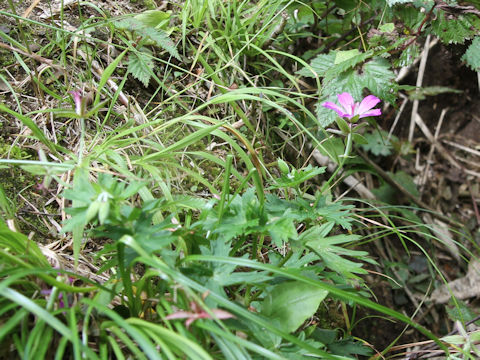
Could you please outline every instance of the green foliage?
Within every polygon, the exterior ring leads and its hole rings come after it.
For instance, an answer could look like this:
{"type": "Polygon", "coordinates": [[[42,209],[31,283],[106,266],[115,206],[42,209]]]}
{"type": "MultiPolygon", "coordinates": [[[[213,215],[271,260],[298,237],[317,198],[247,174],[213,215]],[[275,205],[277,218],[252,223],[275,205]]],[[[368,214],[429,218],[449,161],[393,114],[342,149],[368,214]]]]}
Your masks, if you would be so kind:
{"type": "Polygon", "coordinates": [[[462,58],[463,62],[464,60],[468,66],[474,71],[480,71],[480,37],[476,36],[470,45],[462,58]]]}
{"type": "Polygon", "coordinates": [[[113,24],[117,29],[127,31],[131,34],[130,38],[136,41],[136,51],[132,51],[129,56],[128,65],[128,71],[135,78],[142,82],[145,87],[147,87],[152,76],[155,64],[153,60],[155,55],[145,46],[152,42],[156,46],[167,51],[173,57],[180,60],[180,55],[175,45],[167,34],[162,28],[165,28],[171,15],[162,11],[148,10],[135,16],[114,21],[113,24]]]}
{"type": "Polygon", "coordinates": [[[467,40],[472,38],[479,30],[479,24],[475,15],[471,14],[460,15],[453,17],[449,14],[441,12],[437,14],[437,18],[432,23],[432,32],[441,39],[444,43],[458,43],[462,44],[467,40]]]}
{"type": "Polygon", "coordinates": [[[393,147],[392,142],[394,138],[388,139],[388,133],[384,131],[375,131],[364,135],[368,143],[360,146],[365,150],[370,152],[376,156],[389,156],[392,152],[393,147]]]}
{"type": "MultiPolygon", "coordinates": [[[[322,54],[313,59],[310,64],[311,69],[306,67],[296,72],[300,75],[308,77],[313,77],[317,76],[323,78],[321,92],[320,103],[327,101],[336,102],[336,95],[343,92],[351,93],[356,101],[361,100],[364,89],[368,89],[370,93],[385,101],[392,102],[396,99],[393,91],[396,87],[394,80],[395,76],[390,67],[390,65],[386,59],[378,57],[366,62],[364,61],[373,56],[372,52],[357,54],[341,55],[337,63],[337,55],[343,52],[332,51],[328,54],[322,54]]],[[[330,110],[318,105],[317,108],[317,114],[319,121],[322,126],[328,126],[335,120],[336,114],[330,110]]]]}
{"type": "Polygon", "coordinates": [[[144,48],[139,51],[133,53],[129,56],[128,67],[128,71],[138,80],[142,82],[145,87],[148,87],[154,65],[152,57],[152,53],[144,48]]]}
{"type": "Polygon", "coordinates": [[[284,332],[292,332],[298,329],[309,317],[313,316],[321,302],[327,295],[327,291],[312,287],[307,284],[296,281],[291,282],[287,282],[274,286],[267,294],[262,304],[261,314],[265,316],[284,332]]]}
{"type": "MultiPolygon", "coordinates": [[[[45,179],[35,195],[58,205],[55,211],[68,216],[59,235],[60,215],[48,213],[49,236],[63,244],[57,255],[50,247],[37,245],[37,233],[32,239],[12,230],[18,211],[0,185],[0,206],[10,228],[0,220],[0,357],[158,359],[351,359],[374,354],[362,339],[351,337],[358,306],[405,323],[436,342],[449,356],[445,344],[408,316],[370,300],[378,294],[363,283],[368,264],[381,267],[363,247],[364,243],[396,235],[408,253],[405,241],[432,240],[434,232],[422,223],[418,210],[399,206],[384,208],[357,199],[335,198],[346,189],[335,187],[362,162],[355,154],[354,143],[375,156],[405,155],[397,138],[382,131],[370,132],[369,123],[359,118],[344,119],[320,105],[325,101],[337,101],[338,93],[349,92],[357,102],[371,93],[391,105],[388,116],[393,115],[399,90],[415,98],[459,91],[444,87],[417,88],[395,83],[396,67],[412,65],[420,53],[425,34],[433,34],[446,43],[461,43],[474,38],[463,59],[475,71],[479,69],[479,20],[452,2],[394,0],[365,2],[354,0],[320,1],[256,1],[189,0],[169,3],[169,12],[154,10],[112,19],[96,5],[84,12],[84,4],[68,9],[68,16],[79,17],[77,30],[29,19],[1,10],[0,14],[23,26],[8,33],[0,29],[1,40],[16,50],[13,54],[39,97],[34,112],[6,79],[17,74],[0,75],[11,94],[12,104],[0,104],[2,142],[12,136],[14,144],[2,145],[1,166],[15,166],[45,179]],[[96,91],[90,111],[79,114],[61,108],[72,86],[96,91]],[[29,27],[40,27],[48,39],[34,58],[50,65],[39,73],[30,69],[32,53],[23,42],[30,34],[17,35],[29,27]],[[314,147],[337,164],[334,174],[308,163],[307,153],[314,147]],[[27,159],[23,149],[39,149],[39,161],[27,159]],[[105,47],[118,55],[112,61],[99,50],[105,47]],[[68,74],[54,74],[58,62],[60,69],[79,69],[68,74]],[[82,18],[94,8],[101,17],[82,18]],[[84,59],[72,57],[80,48],[86,55],[84,59]],[[105,69],[99,77],[93,61],[105,69]],[[15,124],[10,134],[2,124],[15,124]],[[128,84],[128,74],[139,81],[128,84]],[[51,115],[51,122],[43,120],[42,115],[51,115]],[[175,42],[182,44],[181,57],[175,42]],[[333,324],[328,316],[341,319],[333,324]],[[55,182],[61,191],[50,188],[55,182]]],[[[391,262],[381,269],[397,290],[405,286],[426,291],[431,276],[401,262],[391,262]]],[[[380,186],[372,191],[378,199],[394,204],[405,204],[397,190],[380,180],[380,186]]],[[[420,196],[411,175],[398,170],[387,174],[415,196],[420,196]]],[[[446,311],[455,322],[474,318],[467,305],[457,303],[446,311]]],[[[445,338],[468,352],[477,336],[445,338]]],[[[24,86],[22,95],[35,100],[24,86]]]]}
{"type": "Polygon", "coordinates": [[[153,21],[152,18],[144,13],[131,18],[128,18],[117,20],[113,23],[117,29],[126,30],[132,32],[141,37],[153,40],[156,46],[164,49],[172,56],[180,60],[180,56],[174,44],[166,32],[152,25],[157,21],[153,21]]]}

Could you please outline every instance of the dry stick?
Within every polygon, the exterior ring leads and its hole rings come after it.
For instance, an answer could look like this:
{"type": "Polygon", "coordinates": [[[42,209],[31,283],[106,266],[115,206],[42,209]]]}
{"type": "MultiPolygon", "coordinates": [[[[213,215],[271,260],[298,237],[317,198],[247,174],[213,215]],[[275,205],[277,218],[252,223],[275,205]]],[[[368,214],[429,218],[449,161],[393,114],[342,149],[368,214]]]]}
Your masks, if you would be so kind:
{"type": "Polygon", "coordinates": [[[433,143],[439,152],[440,155],[456,168],[462,171],[466,174],[474,176],[480,178],[480,173],[467,169],[457,162],[439,142],[437,142],[419,114],[416,114],[415,123],[419,126],[423,133],[431,143],[433,143]]]}
{"type": "Polygon", "coordinates": [[[433,216],[446,222],[454,226],[458,227],[462,225],[450,218],[444,215],[437,212],[425,203],[419,199],[418,199],[404,188],[404,187],[390,176],[379,166],[374,162],[362,151],[356,148],[356,152],[361,156],[366,163],[373,167],[378,174],[388,183],[392,186],[397,189],[406,197],[418,206],[431,212],[433,216]]]}
{"type": "Polygon", "coordinates": [[[20,49],[11,46],[7,44],[0,41],[0,48],[3,48],[11,51],[16,52],[25,56],[33,59],[39,62],[41,62],[47,64],[53,68],[63,71],[64,71],[64,67],[54,64],[53,60],[45,58],[41,56],[34,53],[28,53],[20,49]]]}
{"type": "MultiPolygon", "coordinates": [[[[425,71],[429,50],[430,38],[429,34],[426,39],[419,68],[419,72],[417,77],[416,86],[417,88],[421,87],[423,82],[423,78],[425,71]]],[[[415,123],[415,119],[418,111],[419,101],[418,99],[413,101],[413,105],[410,124],[408,140],[410,142],[412,142],[414,133],[415,123]]]]}
{"type": "Polygon", "coordinates": [[[24,18],[28,18],[30,14],[33,10],[38,4],[41,0],[34,0],[27,10],[24,12],[23,16],[24,18]]]}
{"type": "Polygon", "coordinates": [[[397,114],[391,127],[387,138],[387,142],[389,142],[395,128],[406,105],[408,101],[408,97],[400,93],[400,96],[404,99],[397,114]]]}
{"type": "MultiPolygon", "coordinates": [[[[431,143],[431,147],[428,155],[427,158],[425,169],[421,180],[421,185],[420,194],[422,194],[424,189],[425,184],[427,180],[428,175],[430,168],[431,161],[435,148],[435,147],[434,143],[431,143]]],[[[435,143],[438,143],[438,138],[441,127],[443,123],[444,118],[448,110],[448,108],[446,108],[442,110],[437,126],[435,133],[434,138],[435,143]]]]}
{"type": "Polygon", "coordinates": [[[469,153],[473,155],[480,156],[480,151],[475,150],[463,145],[450,141],[446,140],[442,140],[442,143],[452,146],[469,153]]]}

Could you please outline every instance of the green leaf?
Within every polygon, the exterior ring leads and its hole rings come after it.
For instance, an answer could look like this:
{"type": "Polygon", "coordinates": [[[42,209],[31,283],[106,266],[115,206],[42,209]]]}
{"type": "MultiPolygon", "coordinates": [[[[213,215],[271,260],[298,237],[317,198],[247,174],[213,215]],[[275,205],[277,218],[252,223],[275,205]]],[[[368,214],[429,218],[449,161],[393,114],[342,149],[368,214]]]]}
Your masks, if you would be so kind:
{"type": "Polygon", "coordinates": [[[395,30],[395,26],[394,23],[386,23],[379,26],[378,30],[384,33],[389,33],[394,31],[395,30]]]}
{"type": "Polygon", "coordinates": [[[478,36],[474,38],[474,39],[463,56],[461,60],[465,61],[470,68],[475,71],[480,71],[480,36],[478,36]]]}
{"type": "Polygon", "coordinates": [[[353,133],[352,136],[353,142],[356,144],[361,144],[359,145],[367,144],[368,142],[366,138],[362,135],[358,133],[353,133]]]}
{"type": "Polygon", "coordinates": [[[407,91],[410,100],[422,100],[426,98],[426,96],[434,96],[439,94],[448,93],[462,93],[463,91],[443,86],[431,86],[429,87],[415,88],[415,89],[408,91],[407,91]]]}
{"type": "Polygon", "coordinates": [[[143,52],[138,51],[130,54],[128,64],[128,70],[130,74],[138,80],[142,82],[145,87],[148,87],[149,81],[151,77],[153,68],[154,68],[154,63],[150,54],[143,52]]]}
{"type": "Polygon", "coordinates": [[[156,10],[147,10],[142,13],[135,16],[134,15],[134,19],[138,20],[141,23],[146,26],[154,28],[166,23],[169,21],[171,14],[167,12],[156,10]]]}
{"type": "Polygon", "coordinates": [[[307,319],[315,314],[321,301],[327,296],[328,291],[314,287],[299,281],[289,281],[276,286],[268,293],[263,302],[261,311],[262,315],[266,316],[273,322],[283,331],[288,332],[292,332],[298,329],[307,319]]]}
{"type": "Polygon", "coordinates": [[[176,47],[165,31],[158,29],[153,27],[148,24],[152,19],[147,15],[147,24],[142,22],[135,18],[128,18],[120,20],[114,21],[113,23],[116,28],[126,30],[133,31],[142,36],[147,37],[154,41],[158,47],[165,49],[171,55],[179,60],[180,60],[180,56],[176,47]]]}
{"type": "Polygon", "coordinates": [[[388,61],[383,58],[376,58],[366,63],[363,67],[362,72],[359,80],[362,88],[368,88],[372,94],[387,102],[395,102],[396,96],[390,91],[395,88],[395,75],[391,69],[388,61]]]}
{"type": "Polygon", "coordinates": [[[342,62],[350,59],[359,55],[360,55],[360,53],[358,49],[353,49],[352,50],[340,51],[336,51],[334,63],[336,65],[342,62]]]}
{"type": "Polygon", "coordinates": [[[384,131],[378,132],[380,131],[375,131],[364,135],[364,136],[368,143],[360,146],[365,150],[370,152],[376,156],[388,156],[391,154],[393,147],[390,140],[388,140],[388,133],[384,131]]]}
{"type": "Polygon", "coordinates": [[[177,49],[175,45],[170,38],[167,33],[162,30],[149,27],[145,27],[136,31],[143,36],[147,36],[153,40],[156,44],[158,46],[166,50],[171,55],[177,59],[181,60],[177,49]]]}
{"type": "Polygon", "coordinates": [[[327,54],[323,54],[319,55],[312,60],[310,64],[311,68],[313,69],[314,73],[308,68],[303,68],[296,73],[302,76],[316,78],[315,73],[320,77],[323,77],[328,69],[330,69],[334,64],[336,56],[336,52],[333,51],[327,54]]]}
{"type": "Polygon", "coordinates": [[[468,39],[472,38],[478,31],[474,23],[475,19],[475,15],[469,14],[463,15],[459,15],[455,18],[452,18],[452,15],[443,12],[439,12],[435,20],[432,21],[432,32],[440,38],[444,43],[458,43],[463,44],[468,39]]]}
{"type": "Polygon", "coordinates": [[[318,167],[310,165],[300,170],[294,169],[289,173],[287,175],[283,175],[279,178],[275,180],[275,184],[269,188],[271,189],[280,188],[286,188],[295,187],[318,175],[323,174],[325,171],[326,167],[318,167]]]}
{"type": "Polygon", "coordinates": [[[100,101],[100,97],[103,88],[111,77],[113,73],[124,56],[128,50],[124,50],[113,62],[111,62],[103,72],[97,88],[96,95],[94,102],[94,106],[96,106],[100,101]]]}
{"type": "Polygon", "coordinates": [[[326,266],[340,274],[350,277],[354,277],[353,273],[363,274],[367,272],[361,268],[363,264],[359,263],[353,262],[342,257],[343,256],[350,256],[360,258],[364,261],[370,262],[371,260],[367,258],[368,253],[363,251],[358,251],[340,247],[335,245],[356,241],[361,237],[357,235],[350,235],[344,234],[326,237],[327,230],[324,226],[315,226],[303,232],[299,239],[303,243],[314,250],[322,259],[325,262],[326,266]]]}
{"type": "Polygon", "coordinates": [[[348,356],[352,358],[357,358],[353,355],[358,355],[369,356],[373,354],[373,350],[369,347],[358,341],[354,341],[353,338],[348,338],[337,341],[333,342],[334,343],[328,345],[329,350],[333,352],[333,353],[337,355],[348,356]]]}
{"type": "Polygon", "coordinates": [[[283,244],[283,242],[287,242],[291,239],[296,239],[298,236],[295,226],[291,218],[288,218],[288,214],[286,214],[285,217],[279,218],[273,219],[275,220],[267,222],[267,228],[272,239],[276,246],[281,247],[283,244]]]}

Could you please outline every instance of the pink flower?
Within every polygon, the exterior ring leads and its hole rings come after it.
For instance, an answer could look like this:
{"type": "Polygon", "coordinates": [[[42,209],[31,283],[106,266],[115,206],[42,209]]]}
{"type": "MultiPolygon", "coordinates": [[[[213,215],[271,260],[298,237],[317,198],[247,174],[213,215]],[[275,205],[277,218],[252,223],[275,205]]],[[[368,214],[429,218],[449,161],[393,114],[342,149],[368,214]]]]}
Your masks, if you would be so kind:
{"type": "Polygon", "coordinates": [[[72,95],[75,105],[75,110],[76,114],[81,115],[83,115],[83,98],[80,91],[74,90],[76,91],[72,91],[68,92],[72,95]]]}
{"type": "Polygon", "coordinates": [[[321,105],[326,108],[331,109],[337,112],[340,117],[344,117],[350,119],[358,115],[358,118],[362,118],[372,116],[377,116],[381,115],[381,109],[371,109],[374,107],[380,102],[380,99],[373,95],[369,95],[364,98],[360,103],[355,103],[353,98],[350,93],[345,92],[338,95],[338,101],[341,106],[331,102],[325,102],[321,105]]]}
{"type": "MultiPolygon", "coordinates": [[[[165,317],[167,320],[176,319],[187,319],[186,324],[187,329],[195,320],[199,319],[208,318],[212,319],[212,316],[204,310],[196,303],[192,301],[190,304],[191,311],[178,311],[169,315],[165,317]]],[[[234,316],[228,312],[220,309],[211,309],[210,311],[216,318],[220,319],[224,319],[233,318],[234,316]]]]}

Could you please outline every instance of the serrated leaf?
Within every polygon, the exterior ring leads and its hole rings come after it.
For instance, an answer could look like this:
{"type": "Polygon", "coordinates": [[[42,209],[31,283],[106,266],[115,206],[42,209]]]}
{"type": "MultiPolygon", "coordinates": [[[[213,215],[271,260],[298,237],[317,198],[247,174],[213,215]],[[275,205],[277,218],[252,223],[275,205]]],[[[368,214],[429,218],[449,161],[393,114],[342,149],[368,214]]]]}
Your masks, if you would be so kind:
{"type": "Polygon", "coordinates": [[[142,82],[145,87],[148,87],[149,81],[151,77],[154,64],[152,58],[148,54],[141,52],[130,53],[128,64],[128,72],[132,74],[133,77],[142,82]]]}
{"type": "Polygon", "coordinates": [[[156,45],[164,49],[168,52],[174,57],[180,60],[180,56],[174,44],[165,31],[161,30],[145,24],[137,19],[133,18],[125,18],[127,19],[118,20],[113,22],[114,26],[119,29],[127,30],[136,32],[143,37],[147,37],[154,41],[156,45]]]}
{"type": "Polygon", "coordinates": [[[150,38],[160,47],[168,51],[170,55],[171,55],[180,61],[180,56],[177,49],[176,49],[175,45],[169,37],[167,33],[162,30],[149,27],[145,27],[136,31],[140,34],[144,36],[148,36],[150,38]]]}
{"type": "MultiPolygon", "coordinates": [[[[373,51],[368,51],[364,53],[358,53],[358,50],[356,55],[351,56],[338,63],[335,63],[325,74],[325,81],[335,80],[338,75],[352,68],[361,63],[362,63],[373,55],[373,51]]],[[[337,52],[337,56],[338,54],[340,52],[337,52]]]]}
{"type": "Polygon", "coordinates": [[[288,332],[292,332],[298,329],[307,319],[315,314],[321,301],[327,296],[328,291],[317,288],[305,283],[297,281],[290,281],[275,286],[273,290],[268,293],[263,302],[261,313],[273,322],[283,331],[288,332]]]}
{"type": "Polygon", "coordinates": [[[372,94],[387,102],[394,102],[396,97],[390,90],[395,87],[394,78],[395,80],[395,75],[391,69],[388,60],[381,58],[375,58],[364,65],[362,70],[363,70],[360,81],[362,85],[370,90],[372,94]]]}
{"type": "Polygon", "coordinates": [[[470,20],[470,16],[466,15],[460,15],[455,18],[451,18],[451,15],[444,13],[439,13],[434,21],[432,21],[432,29],[433,33],[439,37],[443,42],[448,43],[458,43],[463,44],[467,40],[473,37],[473,36],[478,30],[473,25],[470,20]]]}
{"type": "Polygon", "coordinates": [[[369,133],[364,135],[364,136],[368,143],[360,146],[365,150],[370,152],[376,156],[388,156],[391,154],[393,147],[390,140],[388,140],[388,134],[384,131],[380,132],[375,130],[373,133],[369,133]]]}
{"type": "Polygon", "coordinates": [[[461,60],[465,61],[470,68],[475,71],[480,71],[480,37],[478,36],[474,38],[474,39],[463,56],[461,60]]]}
{"type": "Polygon", "coordinates": [[[334,63],[336,65],[342,62],[350,59],[359,55],[360,55],[360,53],[358,49],[353,49],[352,50],[340,51],[336,51],[334,63]]]}
{"type": "Polygon", "coordinates": [[[334,64],[336,55],[335,52],[331,52],[327,54],[322,54],[317,56],[311,61],[310,65],[314,72],[314,73],[310,69],[305,67],[300,70],[295,73],[297,74],[306,77],[316,78],[315,74],[319,77],[324,77],[327,70],[331,68],[334,64]]]}
{"type": "Polygon", "coordinates": [[[325,262],[326,266],[340,274],[350,277],[354,277],[353,273],[363,274],[367,272],[362,267],[362,263],[357,263],[344,258],[341,256],[351,256],[360,258],[364,261],[372,261],[367,258],[368,253],[363,251],[358,251],[340,247],[335,245],[351,242],[358,240],[361,237],[357,235],[349,235],[345,234],[332,236],[327,237],[324,230],[320,226],[315,226],[305,231],[300,237],[299,240],[307,246],[313,249],[322,259],[325,262]]]}

